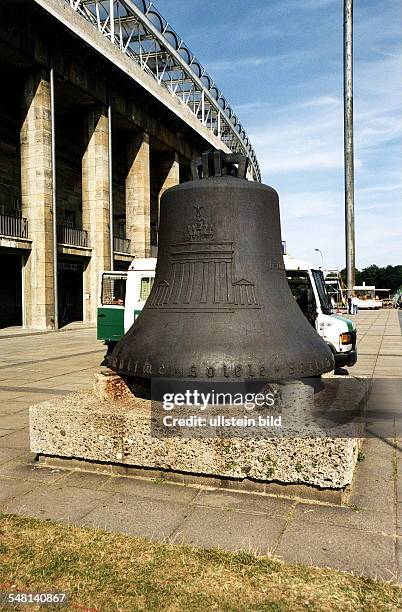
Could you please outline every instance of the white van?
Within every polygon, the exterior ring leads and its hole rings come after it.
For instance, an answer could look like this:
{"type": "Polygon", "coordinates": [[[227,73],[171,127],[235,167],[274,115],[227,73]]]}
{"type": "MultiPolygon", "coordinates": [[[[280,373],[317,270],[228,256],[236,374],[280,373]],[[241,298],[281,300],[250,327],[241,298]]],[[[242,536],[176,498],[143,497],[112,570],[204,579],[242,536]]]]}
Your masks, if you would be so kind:
{"type": "MultiPolygon", "coordinates": [[[[334,355],[336,367],[355,365],[357,359],[356,344],[356,330],[353,322],[344,317],[333,314],[322,272],[314,269],[307,262],[284,255],[284,260],[288,282],[294,296],[303,312],[322,338],[327,342],[334,355]]],[[[155,274],[156,258],[134,259],[127,272],[102,272],[101,279],[100,303],[98,309],[98,339],[104,340],[110,351],[118,340],[129,330],[142,308],[151,290],[155,274]],[[126,285],[125,289],[120,285],[124,281],[126,285]]]]}
{"type": "Polygon", "coordinates": [[[293,295],[304,314],[333,352],[336,368],[344,366],[353,366],[357,361],[356,338],[356,328],[353,322],[348,318],[334,314],[322,271],[318,269],[314,269],[310,263],[284,254],[284,262],[289,285],[293,295]]]}

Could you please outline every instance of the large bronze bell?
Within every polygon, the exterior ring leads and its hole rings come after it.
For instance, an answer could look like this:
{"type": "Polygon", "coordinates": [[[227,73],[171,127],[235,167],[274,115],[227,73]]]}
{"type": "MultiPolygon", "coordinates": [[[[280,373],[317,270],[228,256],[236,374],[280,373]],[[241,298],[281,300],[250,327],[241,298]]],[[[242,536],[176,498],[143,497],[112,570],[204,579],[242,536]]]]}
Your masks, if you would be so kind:
{"type": "Polygon", "coordinates": [[[162,377],[217,381],[264,381],[298,379],[320,375],[335,368],[331,351],[302,313],[290,291],[285,273],[282,254],[278,195],[273,188],[230,174],[236,172],[245,177],[247,160],[218,152],[214,154],[204,154],[200,163],[204,178],[200,179],[197,161],[193,164],[194,180],[170,188],[161,197],[159,248],[154,285],[144,308],[135,322],[108,358],[108,366],[122,375],[145,378],[162,377]]]}

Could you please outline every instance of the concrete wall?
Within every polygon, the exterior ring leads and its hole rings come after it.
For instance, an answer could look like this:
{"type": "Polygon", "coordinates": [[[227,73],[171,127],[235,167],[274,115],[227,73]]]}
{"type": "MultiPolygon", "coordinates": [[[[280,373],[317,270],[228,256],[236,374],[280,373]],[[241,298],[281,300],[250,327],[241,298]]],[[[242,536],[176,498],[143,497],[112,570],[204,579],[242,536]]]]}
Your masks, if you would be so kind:
{"type": "Polygon", "coordinates": [[[52,139],[51,126],[51,102],[49,78],[44,70],[32,71],[26,79],[23,96],[23,117],[20,134],[21,168],[21,191],[22,213],[28,220],[30,233],[34,238],[31,251],[27,259],[25,275],[25,301],[27,326],[45,329],[55,327],[54,284],[53,236],[52,191],[53,186],[52,177],[51,143],[52,139]]]}
{"type": "MultiPolygon", "coordinates": [[[[20,99],[20,108],[11,109],[0,106],[0,208],[7,214],[14,214],[14,208],[21,201],[22,215],[28,219],[32,249],[26,252],[24,308],[26,325],[35,328],[51,328],[55,325],[53,235],[52,207],[51,106],[49,72],[42,69],[29,72],[26,76],[20,99]]],[[[104,269],[110,269],[109,168],[109,150],[107,109],[101,104],[72,110],[64,109],[62,96],[57,92],[55,114],[56,196],[57,226],[73,224],[75,228],[86,230],[89,235],[88,252],[76,251],[77,261],[84,262],[83,289],[85,295],[83,316],[86,321],[95,321],[98,298],[99,273],[104,269]]],[[[179,154],[151,138],[147,132],[131,129],[123,129],[119,126],[112,135],[113,173],[113,235],[131,240],[130,249],[132,256],[151,256],[151,222],[157,227],[160,195],[170,186],[179,182],[179,154]],[[151,183],[153,188],[153,219],[151,219],[151,183]]],[[[74,257],[74,248],[68,250],[68,258],[74,257]]]]}
{"type": "MultiPolygon", "coordinates": [[[[93,51],[81,61],[78,40],[70,41],[64,53],[64,44],[36,29],[35,19],[24,29],[24,15],[19,15],[19,29],[11,28],[5,11],[0,22],[0,71],[2,82],[7,84],[0,99],[0,213],[14,214],[20,202],[23,217],[28,219],[29,240],[15,241],[15,254],[24,258],[24,321],[29,327],[50,329],[55,326],[55,293],[54,280],[57,263],[54,259],[53,190],[56,198],[56,222],[59,227],[72,222],[76,229],[88,231],[88,246],[77,244],[58,246],[59,270],[69,262],[78,262],[83,269],[83,316],[86,321],[96,321],[99,273],[111,267],[109,195],[112,191],[113,211],[113,234],[130,240],[129,254],[114,253],[114,266],[126,267],[133,256],[146,257],[151,255],[151,224],[153,229],[152,243],[156,246],[160,199],[164,190],[188,177],[189,162],[208,146],[190,125],[169,124],[168,115],[161,115],[159,107],[143,104],[137,84],[137,96],[127,95],[129,81],[124,81],[115,73],[105,78],[93,51]],[[106,108],[110,98],[112,107],[112,186],[109,175],[109,125],[106,108]],[[55,130],[52,140],[52,108],[49,57],[53,57],[55,92],[53,103],[55,130]],[[52,141],[55,148],[55,183],[52,177],[52,141]]],[[[10,252],[0,245],[0,257],[10,252]]]]}

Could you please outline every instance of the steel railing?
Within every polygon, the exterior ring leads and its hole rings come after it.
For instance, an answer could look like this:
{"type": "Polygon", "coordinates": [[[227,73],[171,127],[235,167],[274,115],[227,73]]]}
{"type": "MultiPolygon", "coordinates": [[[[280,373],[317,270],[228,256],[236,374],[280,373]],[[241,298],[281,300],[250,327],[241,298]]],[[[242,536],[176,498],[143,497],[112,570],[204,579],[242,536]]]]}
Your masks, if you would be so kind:
{"type": "Polygon", "coordinates": [[[0,214],[0,235],[10,236],[13,237],[28,238],[28,221],[26,218],[10,215],[4,214],[0,214]]]}
{"type": "Polygon", "coordinates": [[[113,239],[114,251],[122,253],[130,254],[131,243],[130,239],[114,236],[113,239]]]}
{"type": "MultiPolygon", "coordinates": [[[[215,82],[182,39],[149,0],[64,0],[74,11],[78,13],[136,63],[183,104],[214,134],[233,152],[245,154],[250,161],[255,179],[261,181],[261,176],[257,158],[246,131],[226,98],[215,82]]],[[[236,69],[236,61],[232,62],[236,69]]]]}
{"type": "Polygon", "coordinates": [[[57,225],[57,239],[58,243],[74,246],[81,247],[88,247],[88,232],[85,230],[76,228],[72,228],[64,225],[57,225]]]}

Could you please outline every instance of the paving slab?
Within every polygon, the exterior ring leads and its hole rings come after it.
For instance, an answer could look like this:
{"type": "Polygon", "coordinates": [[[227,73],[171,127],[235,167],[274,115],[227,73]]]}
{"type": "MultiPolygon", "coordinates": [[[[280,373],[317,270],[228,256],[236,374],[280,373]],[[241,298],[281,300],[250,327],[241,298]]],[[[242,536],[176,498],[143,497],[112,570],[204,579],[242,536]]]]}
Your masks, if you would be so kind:
{"type": "Polygon", "coordinates": [[[218,490],[202,490],[192,503],[198,506],[202,506],[214,508],[220,508],[252,514],[267,514],[274,517],[286,517],[289,513],[296,505],[296,501],[288,499],[273,496],[257,495],[249,493],[234,493],[218,490]]]}
{"type": "Polygon", "coordinates": [[[16,413],[5,415],[0,415],[0,429],[7,429],[11,430],[22,429],[28,426],[28,415],[26,410],[24,411],[20,411],[16,413]]]}
{"type": "Polygon", "coordinates": [[[379,510],[377,511],[365,508],[359,509],[345,506],[343,507],[318,504],[311,504],[299,503],[294,510],[292,520],[308,523],[317,523],[324,526],[329,525],[345,527],[356,529],[368,533],[378,533],[391,536],[395,534],[395,523],[396,519],[393,507],[389,511],[379,510]]]}
{"type": "Polygon", "coordinates": [[[61,478],[65,477],[67,473],[61,470],[42,467],[32,464],[20,459],[16,459],[0,465],[0,477],[6,477],[21,480],[32,480],[44,482],[53,482],[61,478]]]}
{"type": "Polygon", "coordinates": [[[394,445],[392,440],[385,441],[374,438],[365,439],[362,450],[364,458],[357,466],[349,498],[347,502],[360,508],[369,508],[373,510],[384,511],[390,512],[394,506],[395,486],[394,459],[394,445]]]}
{"type": "Polygon", "coordinates": [[[0,447],[0,464],[2,464],[17,458],[18,457],[25,457],[27,453],[22,449],[10,448],[12,449],[6,448],[4,448],[0,447]]]}
{"type": "Polygon", "coordinates": [[[38,484],[33,481],[29,481],[13,480],[5,479],[0,477],[0,511],[2,511],[2,504],[7,501],[21,496],[34,489],[38,484]]]}
{"type": "Polygon", "coordinates": [[[19,413],[26,414],[29,406],[31,402],[28,400],[13,400],[13,402],[8,403],[3,401],[0,405],[0,416],[4,416],[13,415],[19,413]]]}
{"type": "Polygon", "coordinates": [[[80,488],[87,488],[96,490],[100,488],[110,479],[110,475],[105,475],[82,471],[76,471],[68,472],[68,473],[63,480],[63,486],[76,486],[80,488]]]}
{"type": "Polygon", "coordinates": [[[99,528],[129,535],[154,539],[164,539],[169,537],[179,526],[190,511],[188,504],[173,503],[165,500],[146,499],[118,493],[114,494],[106,491],[101,492],[112,496],[104,500],[92,511],[79,522],[83,526],[99,528]]]}
{"type": "Polygon", "coordinates": [[[23,429],[17,430],[10,433],[10,430],[2,430],[5,432],[2,436],[0,429],[1,446],[7,448],[20,448],[29,451],[29,431],[27,427],[23,429]]]}
{"type": "Polygon", "coordinates": [[[34,490],[21,497],[6,502],[0,507],[2,512],[22,514],[34,518],[64,522],[77,522],[109,497],[111,493],[71,487],[63,487],[37,486],[34,490]]]}
{"type": "Polygon", "coordinates": [[[23,395],[23,391],[22,389],[17,391],[12,391],[6,388],[2,389],[1,397],[2,401],[9,401],[14,399],[21,398],[23,395]]]}
{"type": "Polygon", "coordinates": [[[10,434],[10,430],[4,429],[0,429],[0,438],[6,436],[10,434]]]}
{"type": "Polygon", "coordinates": [[[396,580],[398,571],[395,555],[395,537],[370,533],[370,535],[360,530],[329,524],[325,525],[318,523],[294,520],[285,531],[278,546],[275,550],[275,555],[289,562],[334,568],[385,580],[396,580]]]}
{"type": "Polygon", "coordinates": [[[218,508],[196,507],[170,538],[171,542],[186,544],[198,547],[213,548],[220,548],[227,551],[246,550],[253,551],[259,554],[271,554],[275,547],[286,523],[284,518],[275,518],[264,515],[252,515],[248,516],[243,513],[227,508],[218,508]]]}
{"type": "Polygon", "coordinates": [[[189,503],[198,495],[199,491],[196,487],[188,487],[158,480],[153,481],[144,479],[136,478],[113,476],[107,481],[101,489],[107,490],[122,494],[131,495],[141,498],[148,498],[156,500],[173,501],[176,503],[189,503]]]}

